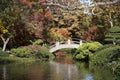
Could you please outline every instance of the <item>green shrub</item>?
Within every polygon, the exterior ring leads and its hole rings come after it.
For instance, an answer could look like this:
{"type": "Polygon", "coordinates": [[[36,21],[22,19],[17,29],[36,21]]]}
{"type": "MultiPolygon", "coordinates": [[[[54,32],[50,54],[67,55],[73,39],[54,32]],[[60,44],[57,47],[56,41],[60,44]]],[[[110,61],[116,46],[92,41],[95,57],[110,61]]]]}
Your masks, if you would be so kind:
{"type": "Polygon", "coordinates": [[[4,64],[8,63],[21,62],[25,62],[23,63],[28,62],[26,63],[30,62],[29,63],[36,61],[35,59],[31,58],[22,58],[22,59],[18,57],[14,56],[9,56],[7,57],[0,57],[0,64],[2,64],[6,63],[4,64]]]}
{"type": "Polygon", "coordinates": [[[12,54],[18,57],[29,57],[31,54],[31,52],[25,48],[23,47],[22,47],[15,49],[11,49],[12,54]]]}
{"type": "Polygon", "coordinates": [[[109,63],[112,63],[114,61],[118,61],[120,58],[120,46],[117,46],[113,45],[115,46],[110,46],[106,48],[96,51],[94,56],[91,57],[91,61],[89,61],[93,64],[98,65],[105,65],[109,63]]]}
{"type": "Polygon", "coordinates": [[[115,71],[115,80],[119,80],[120,78],[120,63],[119,63],[116,68],[115,71]]]}
{"type": "Polygon", "coordinates": [[[112,44],[108,45],[105,45],[100,48],[96,51],[94,56],[92,56],[90,61],[91,65],[97,65],[104,66],[108,66],[108,68],[109,68],[114,72],[115,76],[115,80],[119,80],[120,78],[120,46],[114,45],[110,45],[112,44]]]}
{"type": "Polygon", "coordinates": [[[6,52],[1,50],[0,50],[0,57],[6,57],[10,55],[6,52]]]}
{"type": "Polygon", "coordinates": [[[39,39],[38,39],[34,41],[30,40],[30,42],[34,45],[38,45],[43,43],[43,40],[39,39]]]}
{"type": "Polygon", "coordinates": [[[20,47],[16,49],[11,49],[11,54],[12,54],[18,57],[25,58],[30,58],[33,57],[31,58],[44,59],[49,59],[53,57],[53,54],[49,52],[49,51],[46,47],[42,47],[38,45],[30,45],[28,46],[20,47]]]}
{"type": "Polygon", "coordinates": [[[0,49],[1,50],[2,50],[1,46],[0,49]]]}
{"type": "Polygon", "coordinates": [[[91,43],[85,43],[76,50],[75,60],[76,59],[80,60],[83,59],[89,59],[89,57],[93,55],[93,54],[98,48],[102,46],[103,45],[98,42],[93,42],[91,43]]]}
{"type": "Polygon", "coordinates": [[[36,55],[36,57],[42,58],[46,59],[47,58],[51,58],[49,59],[54,58],[54,56],[51,52],[50,54],[49,50],[45,47],[41,47],[39,51],[36,55]]]}

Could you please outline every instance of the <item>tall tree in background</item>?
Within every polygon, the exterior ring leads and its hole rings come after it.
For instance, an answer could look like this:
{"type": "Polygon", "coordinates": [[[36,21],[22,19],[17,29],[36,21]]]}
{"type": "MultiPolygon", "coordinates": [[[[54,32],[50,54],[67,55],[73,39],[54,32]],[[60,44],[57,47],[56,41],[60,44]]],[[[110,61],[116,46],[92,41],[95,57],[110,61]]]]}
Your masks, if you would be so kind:
{"type": "Polygon", "coordinates": [[[19,22],[20,18],[19,14],[20,12],[16,2],[15,2],[12,0],[6,0],[8,1],[4,0],[0,0],[0,38],[2,39],[3,43],[3,49],[1,50],[5,51],[7,45],[11,37],[12,38],[14,36],[15,32],[15,25],[16,27],[19,22]]]}
{"type": "Polygon", "coordinates": [[[89,0],[1,0],[0,3],[0,36],[3,43],[0,43],[1,44],[3,44],[3,50],[5,50],[6,46],[9,41],[9,40],[14,42],[19,45],[20,44],[25,45],[32,39],[41,39],[46,42],[51,42],[57,39],[64,39],[70,37],[75,37],[87,40],[102,40],[110,27],[116,26],[120,26],[120,9],[119,0],[113,0],[115,1],[107,0],[108,1],[102,0],[93,0],[95,1],[89,0]],[[32,38],[28,38],[28,36],[35,36],[32,38]],[[54,34],[57,33],[58,35],[54,34]],[[9,39],[12,38],[12,40],[9,39]]]}

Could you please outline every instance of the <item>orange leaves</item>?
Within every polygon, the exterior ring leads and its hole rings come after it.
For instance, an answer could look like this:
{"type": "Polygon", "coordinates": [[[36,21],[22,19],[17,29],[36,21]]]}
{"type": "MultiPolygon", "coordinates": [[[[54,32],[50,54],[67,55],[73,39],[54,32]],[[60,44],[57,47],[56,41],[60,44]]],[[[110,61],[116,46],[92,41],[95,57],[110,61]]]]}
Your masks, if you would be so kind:
{"type": "Polygon", "coordinates": [[[32,7],[34,2],[28,2],[26,3],[31,9],[32,7]]]}
{"type": "Polygon", "coordinates": [[[45,18],[48,18],[49,20],[53,20],[53,16],[51,15],[50,11],[47,11],[45,14],[45,18]]]}
{"type": "Polygon", "coordinates": [[[52,30],[56,33],[60,34],[64,36],[66,35],[70,35],[70,34],[67,29],[63,28],[52,28],[52,30]]]}
{"type": "Polygon", "coordinates": [[[68,38],[71,33],[65,28],[52,28],[50,31],[50,35],[53,40],[63,40],[67,38],[68,38]]]}
{"type": "Polygon", "coordinates": [[[32,8],[32,7],[34,3],[33,1],[25,0],[20,0],[20,2],[25,3],[27,6],[28,4],[28,7],[32,8]]]}
{"type": "MultiPolygon", "coordinates": [[[[26,0],[20,0],[21,3],[26,3],[24,4],[28,5],[31,9],[34,3],[34,1],[26,0]]],[[[38,3],[44,6],[45,4],[46,6],[45,2],[46,4],[46,0],[38,0],[38,3]]]]}

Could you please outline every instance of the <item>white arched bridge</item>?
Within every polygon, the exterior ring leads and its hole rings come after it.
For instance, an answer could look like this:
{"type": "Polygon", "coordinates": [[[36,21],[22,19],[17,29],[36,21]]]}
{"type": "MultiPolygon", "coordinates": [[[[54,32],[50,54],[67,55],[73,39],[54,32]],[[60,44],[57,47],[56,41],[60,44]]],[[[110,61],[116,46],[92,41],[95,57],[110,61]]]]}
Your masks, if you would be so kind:
{"type": "Polygon", "coordinates": [[[67,41],[58,41],[52,45],[50,47],[49,52],[51,52],[51,53],[64,48],[77,48],[84,43],[88,41],[80,40],[72,40],[68,39],[67,41]]]}

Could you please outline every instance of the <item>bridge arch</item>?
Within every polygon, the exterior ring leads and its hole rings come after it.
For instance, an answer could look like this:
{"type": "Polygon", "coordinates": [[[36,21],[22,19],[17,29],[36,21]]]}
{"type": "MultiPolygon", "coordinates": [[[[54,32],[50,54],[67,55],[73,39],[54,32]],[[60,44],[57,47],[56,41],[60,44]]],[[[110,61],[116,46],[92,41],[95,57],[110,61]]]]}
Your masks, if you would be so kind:
{"type": "Polygon", "coordinates": [[[67,41],[62,41],[60,42],[58,41],[54,44],[50,46],[49,52],[51,52],[51,53],[64,48],[77,48],[83,44],[83,43],[87,41],[82,40],[76,41],[68,39],[67,41]]]}

